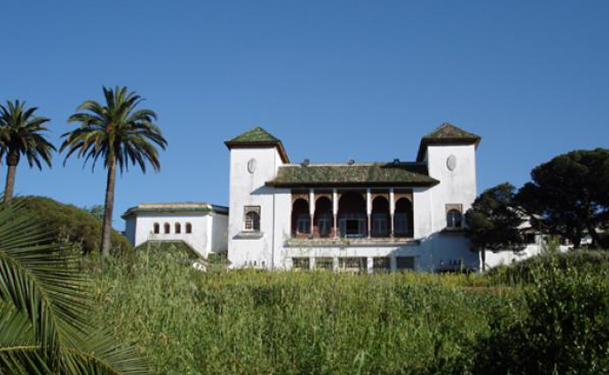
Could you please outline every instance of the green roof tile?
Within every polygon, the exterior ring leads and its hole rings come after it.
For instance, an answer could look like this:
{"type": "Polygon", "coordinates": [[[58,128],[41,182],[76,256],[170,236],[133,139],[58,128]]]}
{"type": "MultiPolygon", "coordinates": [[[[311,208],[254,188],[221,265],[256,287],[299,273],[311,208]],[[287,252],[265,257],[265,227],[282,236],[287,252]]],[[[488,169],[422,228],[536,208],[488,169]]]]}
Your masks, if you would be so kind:
{"type": "Polygon", "coordinates": [[[214,205],[204,202],[180,202],[178,203],[144,203],[134,207],[129,208],[122,216],[124,219],[131,215],[138,213],[187,213],[192,214],[199,213],[203,214],[212,212],[220,214],[228,214],[228,207],[214,205]]]}
{"type": "Polygon", "coordinates": [[[248,131],[225,142],[225,145],[229,148],[260,147],[276,147],[284,163],[289,163],[289,159],[281,141],[259,126],[248,131]]]}
{"type": "Polygon", "coordinates": [[[287,187],[328,186],[432,186],[439,182],[428,176],[426,166],[416,163],[375,163],[373,164],[335,165],[291,165],[279,167],[278,174],[274,180],[267,182],[268,186],[287,187]]]}
{"type": "Polygon", "coordinates": [[[481,137],[475,134],[468,132],[449,123],[443,123],[432,132],[424,136],[421,140],[419,150],[417,156],[417,161],[421,162],[424,158],[426,147],[431,144],[472,144],[476,145],[480,142],[481,137]]]}
{"type": "Polygon", "coordinates": [[[269,133],[261,127],[256,127],[246,132],[227,141],[227,143],[233,143],[231,144],[242,143],[247,143],[270,142],[280,142],[280,140],[269,133]]]}

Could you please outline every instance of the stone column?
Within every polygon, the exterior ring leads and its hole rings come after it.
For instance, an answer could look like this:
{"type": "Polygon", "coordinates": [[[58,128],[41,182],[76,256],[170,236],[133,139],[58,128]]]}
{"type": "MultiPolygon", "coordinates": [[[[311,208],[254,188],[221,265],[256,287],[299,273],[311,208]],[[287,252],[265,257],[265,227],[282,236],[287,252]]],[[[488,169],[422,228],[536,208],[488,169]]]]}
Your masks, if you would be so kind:
{"type": "Polygon", "coordinates": [[[390,207],[390,237],[394,237],[394,224],[395,204],[395,199],[394,188],[390,188],[390,197],[389,201],[390,207]]]}
{"type": "Polygon", "coordinates": [[[367,273],[373,273],[373,269],[374,265],[373,261],[374,261],[373,257],[368,257],[367,260],[367,273]]]}
{"type": "Polygon", "coordinates": [[[315,194],[314,189],[310,189],[309,192],[309,200],[310,220],[310,237],[314,237],[314,223],[315,203],[315,194]]]}
{"type": "Polygon", "coordinates": [[[337,189],[333,189],[332,199],[333,209],[332,207],[333,218],[334,238],[338,238],[338,229],[337,224],[338,220],[337,215],[338,217],[338,208],[339,206],[337,189]]]}
{"type": "Polygon", "coordinates": [[[371,193],[371,189],[367,187],[366,192],[366,202],[367,222],[367,237],[371,239],[371,222],[372,206],[371,193]]]}

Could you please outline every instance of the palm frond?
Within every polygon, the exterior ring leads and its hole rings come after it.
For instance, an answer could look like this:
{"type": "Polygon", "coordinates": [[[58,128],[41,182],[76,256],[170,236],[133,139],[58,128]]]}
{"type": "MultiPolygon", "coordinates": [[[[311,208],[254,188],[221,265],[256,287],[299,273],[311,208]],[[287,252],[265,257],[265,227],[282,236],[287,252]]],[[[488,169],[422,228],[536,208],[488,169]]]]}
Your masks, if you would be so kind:
{"type": "Polygon", "coordinates": [[[52,156],[51,152],[56,150],[53,144],[49,142],[43,133],[49,130],[43,125],[51,120],[47,118],[35,116],[35,112],[39,109],[36,107],[26,108],[25,103],[18,100],[12,102],[8,101],[5,105],[0,105],[0,155],[12,155],[18,159],[18,155],[25,155],[30,166],[42,167],[41,160],[44,161],[50,168],[52,156]]]}
{"type": "Polygon", "coordinates": [[[128,92],[127,87],[103,88],[105,102],[103,105],[91,100],[87,100],[77,107],[77,112],[69,117],[68,122],[75,122],[80,123],[79,127],[62,135],[64,141],[60,148],[60,152],[67,151],[64,162],[73,154],[84,159],[83,164],[91,161],[93,170],[98,160],[102,160],[107,169],[111,162],[115,162],[121,172],[128,169],[130,165],[136,165],[145,173],[147,162],[156,170],[160,170],[160,163],[156,147],[166,148],[167,142],[163,137],[160,129],[154,122],[158,118],[153,110],[136,108],[143,100],[136,92],[128,92]]]}
{"type": "Polygon", "coordinates": [[[0,204],[0,373],[23,374],[47,374],[51,373],[72,374],[140,374],[149,373],[146,364],[132,347],[116,345],[111,335],[104,331],[95,331],[87,318],[92,297],[86,280],[79,268],[75,256],[58,245],[48,241],[49,234],[37,226],[35,219],[24,214],[22,201],[14,201],[9,204],[0,204]]]}

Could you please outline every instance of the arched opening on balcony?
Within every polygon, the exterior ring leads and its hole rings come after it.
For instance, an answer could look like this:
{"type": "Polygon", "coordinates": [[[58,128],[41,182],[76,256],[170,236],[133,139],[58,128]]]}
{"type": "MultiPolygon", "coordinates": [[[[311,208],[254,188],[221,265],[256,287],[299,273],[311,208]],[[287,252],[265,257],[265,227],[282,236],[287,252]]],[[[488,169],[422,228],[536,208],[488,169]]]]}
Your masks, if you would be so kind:
{"type": "Polygon", "coordinates": [[[175,223],[175,233],[177,234],[181,234],[181,224],[179,223],[175,223]]]}
{"type": "Polygon", "coordinates": [[[310,220],[309,203],[304,199],[298,199],[293,202],[292,213],[292,235],[297,237],[310,234],[311,226],[310,220]]]}
{"type": "Polygon", "coordinates": [[[164,226],[164,233],[166,234],[170,234],[170,225],[169,223],[165,223],[164,226]]]}
{"type": "Polygon", "coordinates": [[[333,220],[332,207],[332,203],[330,199],[326,197],[321,197],[316,200],[315,208],[314,221],[314,228],[315,234],[322,238],[326,238],[331,236],[332,232],[333,220]]]}
{"type": "Polygon", "coordinates": [[[153,226],[153,230],[154,234],[160,234],[160,227],[159,223],[154,223],[153,226]]]}
{"type": "Polygon", "coordinates": [[[406,198],[402,198],[397,201],[395,206],[394,225],[394,233],[396,237],[413,237],[413,207],[411,202],[406,198]]]}
{"type": "Polygon", "coordinates": [[[389,225],[390,219],[390,208],[389,201],[385,197],[379,196],[373,200],[372,211],[372,220],[371,237],[388,237],[390,233],[389,225]]]}
{"type": "Polygon", "coordinates": [[[192,232],[192,225],[189,221],[187,224],[186,222],[186,232],[187,234],[191,234],[192,232]]]}
{"type": "Polygon", "coordinates": [[[365,237],[367,234],[367,224],[366,201],[360,192],[349,192],[343,193],[339,201],[338,219],[341,237],[365,237]]]}

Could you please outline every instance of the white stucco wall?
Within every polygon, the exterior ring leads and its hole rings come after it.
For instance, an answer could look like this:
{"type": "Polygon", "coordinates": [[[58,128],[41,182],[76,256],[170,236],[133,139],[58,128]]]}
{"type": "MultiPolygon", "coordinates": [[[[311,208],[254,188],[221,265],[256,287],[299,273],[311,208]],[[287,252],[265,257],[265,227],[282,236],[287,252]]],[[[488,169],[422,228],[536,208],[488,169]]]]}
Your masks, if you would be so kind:
{"type": "MultiPolygon", "coordinates": [[[[537,235],[535,244],[528,244],[523,250],[518,252],[508,251],[502,251],[498,252],[488,251],[485,252],[487,269],[488,269],[502,265],[509,265],[513,263],[527,259],[534,256],[542,254],[545,251],[541,241],[541,236],[537,235]]],[[[569,246],[561,245],[556,249],[560,252],[566,252],[569,250],[569,246]]],[[[483,262],[481,258],[479,262],[483,262]]]]}
{"type": "MultiPolygon", "coordinates": [[[[211,239],[213,220],[222,221],[227,221],[226,215],[221,215],[213,216],[206,213],[198,214],[165,213],[147,212],[140,212],[129,217],[127,223],[131,220],[135,221],[135,235],[132,244],[137,246],[149,240],[156,241],[175,241],[179,240],[183,241],[203,257],[207,257],[212,249],[212,243],[211,239]],[[170,223],[170,234],[164,234],[164,227],[165,223],[170,223]],[[154,223],[160,224],[160,233],[155,235],[154,231],[154,223]],[[181,223],[181,233],[175,233],[175,223],[181,223]],[[192,233],[186,233],[186,223],[192,223],[192,233]]],[[[220,249],[221,244],[217,245],[220,249]]]]}
{"type": "Polygon", "coordinates": [[[431,206],[433,211],[432,215],[433,219],[432,230],[434,232],[440,231],[446,227],[446,204],[461,204],[463,215],[470,208],[477,196],[475,146],[473,145],[430,145],[427,152],[428,170],[430,176],[440,181],[441,183],[431,188],[431,206]],[[447,166],[447,160],[450,155],[456,156],[456,168],[451,171],[447,166]]]}
{"type": "Polygon", "coordinates": [[[134,215],[131,215],[125,219],[126,223],[125,224],[125,236],[133,246],[135,244],[136,230],[136,219],[134,215]]]}
{"type": "Polygon", "coordinates": [[[414,241],[407,245],[373,244],[317,246],[310,244],[303,246],[294,246],[287,243],[291,230],[291,189],[277,189],[266,187],[265,182],[273,179],[282,162],[276,148],[233,148],[230,152],[230,193],[229,198],[228,257],[233,268],[245,267],[287,269],[292,268],[292,257],[309,257],[314,262],[314,257],[364,257],[370,260],[375,257],[391,257],[393,264],[398,256],[414,256],[416,269],[433,271],[448,268],[452,264],[462,262],[468,268],[479,269],[478,254],[469,250],[469,242],[462,231],[446,231],[446,204],[461,204],[463,214],[470,208],[476,196],[476,166],[474,145],[457,145],[439,146],[429,146],[426,158],[429,164],[429,174],[441,182],[437,186],[426,188],[413,188],[414,225],[414,241]],[[248,236],[243,234],[244,206],[260,206],[261,220],[260,236],[248,236]],[[456,155],[457,167],[451,172],[445,162],[450,155],[456,155]],[[247,162],[252,159],[256,159],[256,172],[248,173],[247,162]]]}
{"type": "Polygon", "coordinates": [[[238,267],[251,266],[268,268],[272,266],[274,239],[273,233],[275,206],[275,198],[274,189],[265,186],[266,182],[274,178],[278,168],[282,163],[279,153],[276,148],[232,148],[230,153],[229,223],[228,232],[228,258],[232,267],[238,267]],[[259,236],[250,237],[244,236],[244,210],[245,206],[260,206],[260,231],[259,236]],[[253,173],[248,172],[248,162],[255,159],[256,167],[253,173]]]}
{"type": "Polygon", "coordinates": [[[226,253],[228,248],[228,215],[214,214],[211,215],[212,221],[212,240],[211,253],[226,253]]]}

